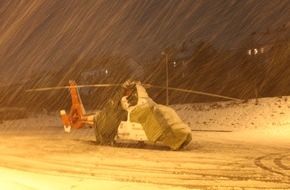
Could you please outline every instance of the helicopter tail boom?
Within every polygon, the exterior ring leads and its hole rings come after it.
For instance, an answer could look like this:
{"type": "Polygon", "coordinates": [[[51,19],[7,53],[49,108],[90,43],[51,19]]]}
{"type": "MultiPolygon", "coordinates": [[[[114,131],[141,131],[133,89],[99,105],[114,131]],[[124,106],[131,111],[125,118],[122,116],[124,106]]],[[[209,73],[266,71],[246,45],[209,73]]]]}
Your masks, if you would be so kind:
{"type": "Polygon", "coordinates": [[[76,82],[74,81],[70,81],[70,87],[69,89],[71,97],[71,101],[72,103],[71,108],[69,114],[67,114],[65,110],[61,110],[60,112],[62,120],[63,125],[66,132],[70,132],[70,129],[73,128],[81,128],[86,126],[86,124],[90,124],[91,125],[93,124],[91,116],[87,116],[82,102],[80,96],[77,86],[76,82]]]}

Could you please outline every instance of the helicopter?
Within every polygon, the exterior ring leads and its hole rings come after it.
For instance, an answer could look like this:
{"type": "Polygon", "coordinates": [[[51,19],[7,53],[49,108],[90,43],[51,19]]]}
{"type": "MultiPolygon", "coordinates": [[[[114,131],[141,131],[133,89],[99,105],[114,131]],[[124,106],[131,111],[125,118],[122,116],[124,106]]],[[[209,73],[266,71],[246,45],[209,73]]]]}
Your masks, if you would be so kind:
{"type": "MultiPolygon", "coordinates": [[[[96,140],[97,143],[103,145],[113,145],[117,142],[132,141],[144,143],[145,142],[153,144],[160,143],[168,147],[172,150],[180,150],[186,146],[191,142],[192,138],[191,130],[188,124],[182,121],[175,111],[175,110],[168,106],[156,103],[150,98],[145,88],[165,88],[148,84],[143,84],[139,81],[128,80],[121,84],[106,84],[84,85],[77,85],[74,80],[69,81],[69,86],[62,87],[31,89],[26,91],[40,91],[58,89],[69,89],[71,100],[71,105],[69,113],[64,110],[60,110],[61,119],[65,132],[69,133],[73,129],[80,129],[88,126],[94,129],[96,140]],[[79,91],[80,88],[97,87],[111,87],[114,86],[118,86],[119,87],[110,98],[109,96],[103,110],[95,113],[87,113],[82,101],[79,91]]],[[[221,98],[235,100],[241,100],[234,98],[212,94],[182,89],[166,87],[167,89],[218,97],[221,98]]]]}

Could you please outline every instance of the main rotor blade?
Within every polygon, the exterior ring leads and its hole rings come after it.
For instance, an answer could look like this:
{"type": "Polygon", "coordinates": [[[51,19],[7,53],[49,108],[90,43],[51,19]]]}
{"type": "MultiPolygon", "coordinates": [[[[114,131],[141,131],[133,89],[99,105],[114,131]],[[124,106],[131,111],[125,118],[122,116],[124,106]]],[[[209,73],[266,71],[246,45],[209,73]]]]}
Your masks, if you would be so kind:
{"type": "MultiPolygon", "coordinates": [[[[183,92],[191,93],[203,95],[215,97],[226,99],[233,100],[243,101],[244,100],[236,98],[220,95],[209,93],[197,91],[184,89],[169,87],[168,88],[168,90],[171,90],[183,92]]],[[[150,89],[150,87],[162,89],[166,89],[167,87],[161,86],[156,86],[148,84],[142,84],[146,87],[149,87],[150,89]]]]}
{"type": "MultiPolygon", "coordinates": [[[[123,84],[94,84],[90,85],[83,85],[71,86],[53,87],[39,88],[26,90],[26,92],[43,91],[54,90],[58,90],[74,88],[86,88],[105,87],[109,87],[120,86],[123,84]]],[[[197,91],[190,90],[177,88],[169,87],[168,86],[168,90],[172,90],[177,91],[191,93],[215,97],[232,100],[244,101],[241,99],[235,98],[226,96],[209,93],[197,91]]],[[[157,86],[149,84],[142,84],[144,87],[149,88],[153,88],[166,89],[166,87],[162,86],[157,86]]]]}
{"type": "Polygon", "coordinates": [[[42,91],[55,90],[69,89],[72,88],[87,88],[102,87],[106,87],[121,86],[121,84],[94,84],[90,85],[85,85],[69,86],[65,86],[55,87],[51,87],[39,88],[26,90],[26,92],[42,91]]]}

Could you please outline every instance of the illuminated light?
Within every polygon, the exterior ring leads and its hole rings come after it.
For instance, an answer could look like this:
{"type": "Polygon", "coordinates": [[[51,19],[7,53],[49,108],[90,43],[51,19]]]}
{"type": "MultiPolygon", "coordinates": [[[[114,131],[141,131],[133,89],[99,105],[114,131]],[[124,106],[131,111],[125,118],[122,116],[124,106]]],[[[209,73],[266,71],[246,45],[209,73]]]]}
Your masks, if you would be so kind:
{"type": "Polygon", "coordinates": [[[248,55],[251,55],[251,50],[248,50],[248,55]]]}
{"type": "Polygon", "coordinates": [[[254,50],[254,54],[257,54],[258,53],[258,49],[255,48],[254,50]]]}
{"type": "Polygon", "coordinates": [[[176,62],[173,62],[173,66],[176,67],[176,62]]]}
{"type": "Polygon", "coordinates": [[[106,68],[105,73],[108,74],[108,70],[106,68]]]}

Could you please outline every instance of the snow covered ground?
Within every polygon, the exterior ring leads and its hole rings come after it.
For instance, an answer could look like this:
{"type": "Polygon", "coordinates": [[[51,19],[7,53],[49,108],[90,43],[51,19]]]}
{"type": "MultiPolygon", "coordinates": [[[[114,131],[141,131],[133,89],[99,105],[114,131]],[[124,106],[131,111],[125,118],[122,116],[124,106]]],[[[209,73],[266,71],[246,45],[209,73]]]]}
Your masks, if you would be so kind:
{"type": "Polygon", "coordinates": [[[100,146],[95,144],[93,130],[89,128],[74,130],[69,134],[64,133],[58,113],[38,114],[32,114],[27,119],[9,120],[3,121],[0,125],[0,189],[7,189],[155,189],[290,189],[290,97],[261,98],[256,106],[254,99],[246,102],[237,102],[233,101],[179,105],[172,105],[182,119],[189,124],[192,130],[193,141],[181,151],[171,151],[161,145],[119,144],[115,147],[107,146],[100,146]]]}

